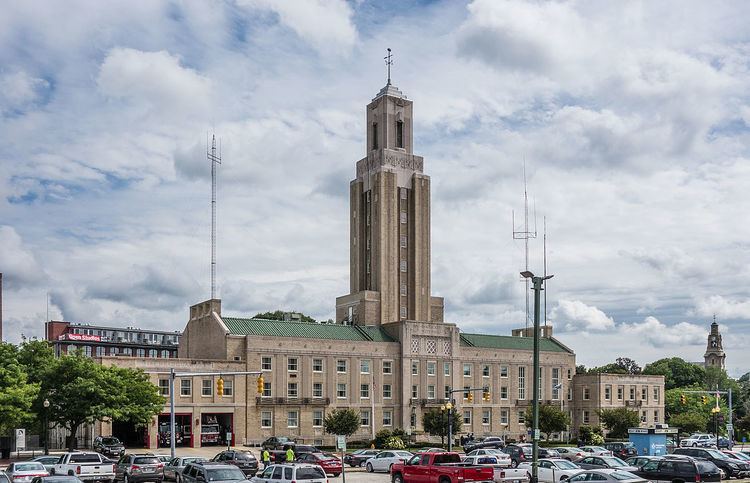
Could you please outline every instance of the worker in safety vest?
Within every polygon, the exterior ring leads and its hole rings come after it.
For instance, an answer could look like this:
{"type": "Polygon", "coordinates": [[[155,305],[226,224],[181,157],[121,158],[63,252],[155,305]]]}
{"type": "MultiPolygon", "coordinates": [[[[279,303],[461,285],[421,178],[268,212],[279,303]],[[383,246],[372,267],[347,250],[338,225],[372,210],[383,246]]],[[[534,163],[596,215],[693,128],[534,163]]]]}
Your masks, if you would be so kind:
{"type": "Polygon", "coordinates": [[[295,455],[293,450],[291,446],[289,446],[286,452],[286,461],[287,463],[291,463],[294,462],[295,455]]]}
{"type": "Polygon", "coordinates": [[[267,449],[263,449],[261,454],[261,458],[264,465],[264,469],[268,467],[270,463],[270,453],[267,449]]]}

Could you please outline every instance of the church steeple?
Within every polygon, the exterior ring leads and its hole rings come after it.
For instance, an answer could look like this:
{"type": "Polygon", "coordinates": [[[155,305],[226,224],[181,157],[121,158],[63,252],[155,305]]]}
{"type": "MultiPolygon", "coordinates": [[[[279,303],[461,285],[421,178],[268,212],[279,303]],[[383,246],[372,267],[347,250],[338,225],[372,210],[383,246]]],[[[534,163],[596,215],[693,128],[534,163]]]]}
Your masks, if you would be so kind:
{"type": "Polygon", "coordinates": [[[722,337],[719,331],[719,327],[715,315],[714,316],[707,342],[707,348],[704,357],[704,364],[705,368],[714,367],[725,369],[725,363],[726,355],[723,350],[722,341],[722,337]]]}

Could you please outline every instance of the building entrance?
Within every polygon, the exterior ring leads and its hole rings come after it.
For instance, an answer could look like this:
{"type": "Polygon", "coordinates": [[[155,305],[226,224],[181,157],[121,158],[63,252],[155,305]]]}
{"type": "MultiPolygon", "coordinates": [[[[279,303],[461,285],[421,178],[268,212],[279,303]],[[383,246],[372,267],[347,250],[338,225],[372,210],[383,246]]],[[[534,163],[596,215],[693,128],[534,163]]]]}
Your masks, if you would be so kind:
{"type": "Polygon", "coordinates": [[[137,426],[133,423],[128,421],[115,421],[112,422],[112,436],[117,437],[127,449],[135,447],[136,448],[140,448],[149,447],[148,440],[148,431],[146,426],[137,426]]]}
{"type": "MultiPolygon", "coordinates": [[[[175,446],[181,446],[188,447],[192,446],[192,428],[191,421],[192,415],[188,413],[175,413],[175,446]]],[[[169,413],[163,413],[158,416],[158,447],[170,447],[171,443],[170,438],[170,417],[169,413]]]]}
{"type": "Polygon", "coordinates": [[[221,413],[205,413],[201,415],[201,435],[200,446],[217,445],[223,445],[234,444],[233,414],[221,413]],[[227,433],[231,433],[230,437],[230,441],[227,441],[227,433]]]}

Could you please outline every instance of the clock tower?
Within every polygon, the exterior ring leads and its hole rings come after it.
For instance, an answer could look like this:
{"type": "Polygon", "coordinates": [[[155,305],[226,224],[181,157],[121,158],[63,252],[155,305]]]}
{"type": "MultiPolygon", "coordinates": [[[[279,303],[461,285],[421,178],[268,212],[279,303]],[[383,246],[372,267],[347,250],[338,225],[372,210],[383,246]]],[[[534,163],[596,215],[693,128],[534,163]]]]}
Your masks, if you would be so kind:
{"type": "Polygon", "coordinates": [[[719,331],[718,325],[714,317],[710,332],[708,336],[707,347],[704,357],[704,364],[705,368],[713,367],[717,367],[723,370],[725,369],[725,363],[726,355],[723,350],[722,341],[722,337],[719,331]]]}

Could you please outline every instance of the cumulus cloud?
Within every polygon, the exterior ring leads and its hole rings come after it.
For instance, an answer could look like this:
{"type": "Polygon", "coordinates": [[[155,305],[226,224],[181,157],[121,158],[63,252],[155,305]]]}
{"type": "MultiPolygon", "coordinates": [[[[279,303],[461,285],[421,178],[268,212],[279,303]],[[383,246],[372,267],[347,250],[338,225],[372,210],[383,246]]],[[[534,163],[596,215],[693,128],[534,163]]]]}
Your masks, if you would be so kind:
{"type": "Polygon", "coordinates": [[[661,322],[656,317],[648,316],[641,323],[625,324],[621,324],[618,331],[620,335],[628,340],[637,340],[641,343],[645,343],[658,348],[674,348],[689,345],[699,345],[705,343],[707,331],[707,327],[686,322],[682,322],[669,326],[661,322]]]}
{"type": "Polygon", "coordinates": [[[23,109],[37,101],[43,94],[44,90],[49,87],[49,83],[45,80],[41,78],[33,77],[23,70],[9,73],[0,76],[0,113],[23,109]]]}
{"type": "Polygon", "coordinates": [[[564,327],[564,331],[571,332],[579,330],[590,331],[603,331],[612,329],[615,325],[614,319],[608,316],[602,311],[596,307],[587,305],[581,301],[573,300],[559,300],[557,305],[550,314],[550,319],[554,322],[560,324],[564,327]]]}
{"type": "Polygon", "coordinates": [[[24,242],[21,237],[13,227],[5,225],[0,225],[0,246],[3,248],[0,251],[0,271],[2,271],[5,282],[8,288],[17,289],[37,284],[46,279],[46,274],[40,265],[33,253],[24,242]]]}
{"type": "Polygon", "coordinates": [[[715,315],[722,319],[750,319],[750,300],[746,299],[742,300],[733,300],[720,295],[715,295],[696,301],[694,311],[699,315],[709,317],[715,315]]]}

